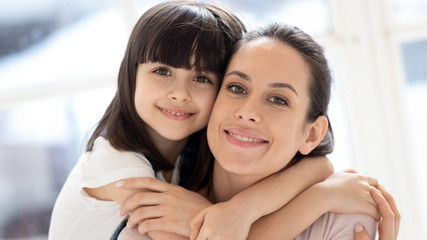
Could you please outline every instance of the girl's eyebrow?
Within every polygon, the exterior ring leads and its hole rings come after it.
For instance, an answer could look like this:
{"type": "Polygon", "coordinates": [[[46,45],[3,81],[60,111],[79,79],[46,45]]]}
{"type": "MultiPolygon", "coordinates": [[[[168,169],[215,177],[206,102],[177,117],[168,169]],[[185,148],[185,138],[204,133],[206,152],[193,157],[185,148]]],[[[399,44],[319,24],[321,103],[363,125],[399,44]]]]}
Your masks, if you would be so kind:
{"type": "MultiPolygon", "coordinates": [[[[292,85],[285,83],[279,82],[275,82],[277,83],[271,83],[270,82],[269,87],[276,88],[287,88],[291,90],[293,92],[298,96],[298,94],[294,87],[292,85]]],[[[233,71],[229,73],[226,76],[232,75],[236,75],[241,78],[247,81],[251,81],[251,78],[246,74],[240,71],[233,71]]]]}

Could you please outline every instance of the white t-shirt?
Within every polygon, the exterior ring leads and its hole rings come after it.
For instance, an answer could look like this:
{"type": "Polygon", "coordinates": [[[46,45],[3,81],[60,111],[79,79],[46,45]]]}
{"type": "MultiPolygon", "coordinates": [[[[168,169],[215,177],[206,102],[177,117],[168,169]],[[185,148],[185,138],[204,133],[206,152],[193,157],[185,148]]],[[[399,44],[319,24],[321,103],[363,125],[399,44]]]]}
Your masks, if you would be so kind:
{"type": "MultiPolygon", "coordinates": [[[[77,240],[110,239],[115,230],[124,217],[119,217],[119,206],[116,202],[110,201],[101,201],[89,196],[82,188],[94,188],[100,187],[122,179],[137,177],[157,177],[151,165],[144,155],[133,152],[125,151],[118,151],[110,145],[109,141],[99,136],[95,141],[92,151],[84,153],[80,158],[68,177],[57,199],[53,211],[49,231],[49,240],[77,240]]],[[[176,166],[172,178],[172,183],[176,184],[179,174],[176,166]]],[[[159,179],[164,179],[161,173],[157,175],[159,179]]]]}

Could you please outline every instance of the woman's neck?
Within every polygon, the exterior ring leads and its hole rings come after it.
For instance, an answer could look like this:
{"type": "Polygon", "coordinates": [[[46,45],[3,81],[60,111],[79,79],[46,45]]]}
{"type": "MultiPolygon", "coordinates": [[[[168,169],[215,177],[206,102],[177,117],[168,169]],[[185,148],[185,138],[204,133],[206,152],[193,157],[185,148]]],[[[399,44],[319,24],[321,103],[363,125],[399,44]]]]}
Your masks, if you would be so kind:
{"type": "Polygon", "coordinates": [[[213,177],[213,190],[215,197],[215,202],[220,202],[227,201],[240,192],[256,183],[259,179],[254,176],[244,176],[231,173],[222,168],[217,161],[214,162],[213,177]]]}

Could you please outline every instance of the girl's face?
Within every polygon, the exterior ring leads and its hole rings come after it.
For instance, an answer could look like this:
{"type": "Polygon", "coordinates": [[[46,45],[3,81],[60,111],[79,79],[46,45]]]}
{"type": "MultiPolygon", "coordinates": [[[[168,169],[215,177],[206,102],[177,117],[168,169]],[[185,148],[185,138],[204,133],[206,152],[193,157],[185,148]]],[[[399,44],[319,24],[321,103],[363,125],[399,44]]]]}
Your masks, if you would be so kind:
{"type": "Polygon", "coordinates": [[[226,171],[241,175],[251,175],[261,177],[267,176],[283,168],[303,146],[309,134],[309,124],[306,120],[306,115],[309,103],[309,68],[298,52],[289,46],[275,40],[265,38],[261,38],[244,44],[234,55],[231,60],[213,110],[208,126],[208,142],[213,154],[218,162],[226,171]]]}
{"type": "Polygon", "coordinates": [[[217,76],[211,73],[198,73],[193,70],[189,70],[181,68],[176,68],[157,62],[155,63],[150,62],[139,64],[136,76],[135,105],[137,112],[140,117],[148,126],[148,130],[152,137],[161,137],[170,140],[181,140],[185,138],[206,126],[216,97],[219,82],[217,76]]]}

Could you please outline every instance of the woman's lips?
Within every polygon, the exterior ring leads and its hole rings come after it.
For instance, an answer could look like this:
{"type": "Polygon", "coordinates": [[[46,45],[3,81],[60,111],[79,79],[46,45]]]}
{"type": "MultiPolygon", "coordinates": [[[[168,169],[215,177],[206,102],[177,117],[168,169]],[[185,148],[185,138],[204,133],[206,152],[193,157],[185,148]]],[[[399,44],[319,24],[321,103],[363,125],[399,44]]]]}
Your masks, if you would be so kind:
{"type": "Polygon", "coordinates": [[[231,143],[240,147],[249,148],[258,147],[268,143],[269,142],[265,140],[256,134],[250,131],[242,129],[236,128],[231,128],[233,129],[228,129],[224,131],[226,136],[226,139],[231,143]]]}

